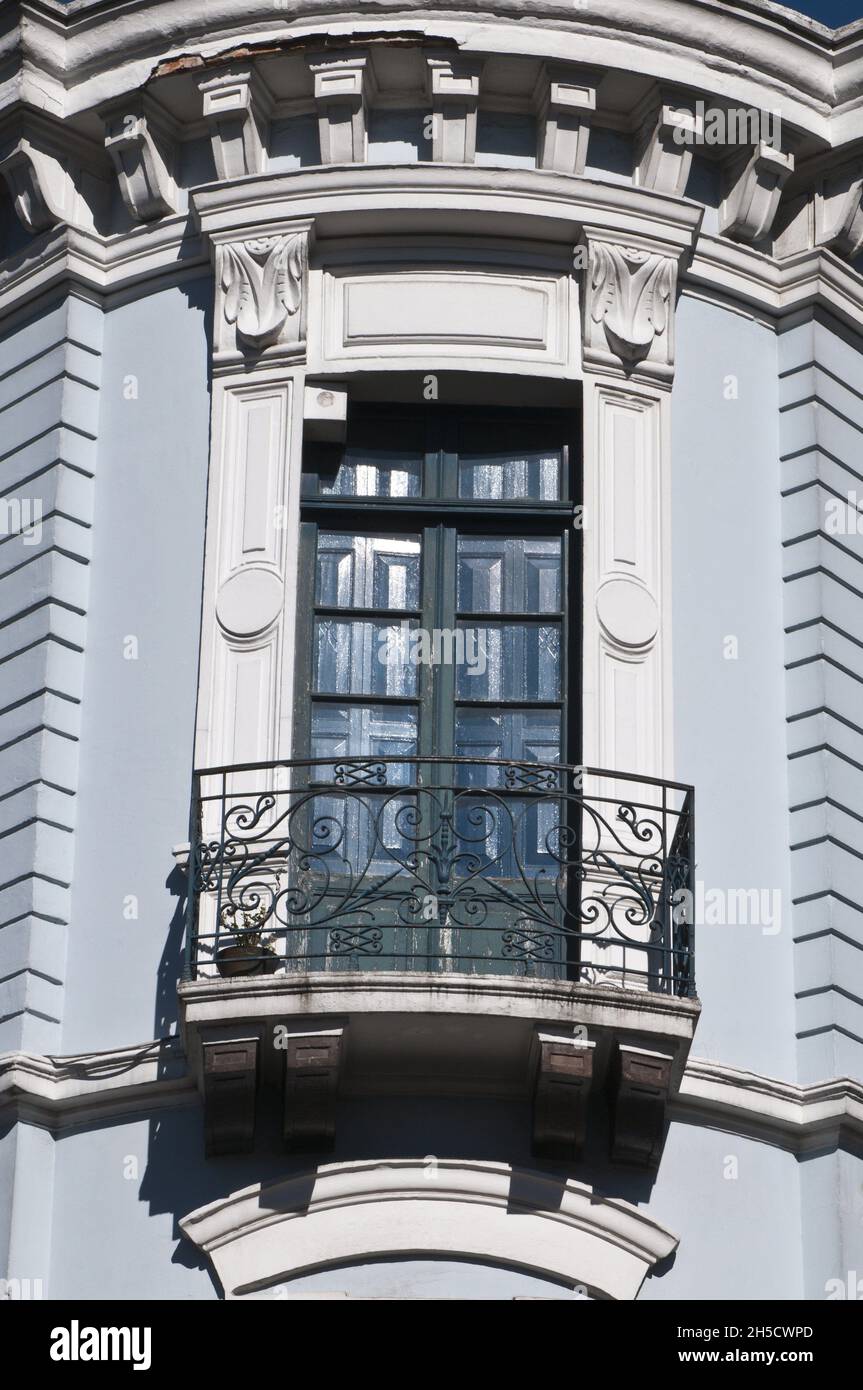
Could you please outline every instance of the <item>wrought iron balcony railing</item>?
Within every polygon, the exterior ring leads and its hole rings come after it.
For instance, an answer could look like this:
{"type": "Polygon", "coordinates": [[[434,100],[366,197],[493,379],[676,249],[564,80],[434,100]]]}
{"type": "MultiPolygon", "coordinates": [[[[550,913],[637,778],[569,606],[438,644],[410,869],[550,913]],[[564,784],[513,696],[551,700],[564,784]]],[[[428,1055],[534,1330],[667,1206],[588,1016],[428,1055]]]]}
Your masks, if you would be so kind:
{"type": "Polygon", "coordinates": [[[694,792],[679,784],[585,768],[492,760],[384,757],[217,768],[196,774],[192,819],[186,970],[188,977],[354,969],[482,972],[610,984],[686,997],[695,995],[690,904],[693,887],[694,792]]]}

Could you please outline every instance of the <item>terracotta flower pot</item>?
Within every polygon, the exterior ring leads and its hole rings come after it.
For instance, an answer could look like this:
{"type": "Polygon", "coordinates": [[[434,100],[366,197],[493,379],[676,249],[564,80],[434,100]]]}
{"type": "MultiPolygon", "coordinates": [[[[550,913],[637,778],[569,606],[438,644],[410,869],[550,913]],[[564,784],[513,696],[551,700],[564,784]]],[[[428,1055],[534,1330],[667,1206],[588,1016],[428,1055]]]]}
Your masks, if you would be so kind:
{"type": "Polygon", "coordinates": [[[279,957],[268,947],[240,943],[221,948],[216,955],[217,966],[220,974],[223,978],[245,975],[270,974],[275,972],[279,964],[279,957]]]}

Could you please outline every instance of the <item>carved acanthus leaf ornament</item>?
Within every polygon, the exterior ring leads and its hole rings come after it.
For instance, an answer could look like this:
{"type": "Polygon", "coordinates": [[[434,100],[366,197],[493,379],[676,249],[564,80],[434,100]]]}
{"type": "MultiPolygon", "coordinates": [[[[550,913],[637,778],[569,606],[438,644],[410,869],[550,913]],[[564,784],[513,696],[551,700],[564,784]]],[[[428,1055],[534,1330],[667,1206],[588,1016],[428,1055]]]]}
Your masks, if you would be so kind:
{"type": "Polygon", "coordinates": [[[591,245],[590,270],[591,283],[590,312],[593,323],[603,325],[610,348],[622,359],[635,362],[648,354],[656,337],[664,334],[668,329],[675,283],[675,264],[666,256],[633,247],[612,245],[596,242],[591,245]]]}
{"type": "Polygon", "coordinates": [[[222,289],[225,295],[224,312],[227,322],[236,327],[238,337],[258,349],[278,342],[287,319],[297,313],[301,304],[306,254],[306,238],[301,233],[254,239],[225,246],[222,273],[222,289]]]}

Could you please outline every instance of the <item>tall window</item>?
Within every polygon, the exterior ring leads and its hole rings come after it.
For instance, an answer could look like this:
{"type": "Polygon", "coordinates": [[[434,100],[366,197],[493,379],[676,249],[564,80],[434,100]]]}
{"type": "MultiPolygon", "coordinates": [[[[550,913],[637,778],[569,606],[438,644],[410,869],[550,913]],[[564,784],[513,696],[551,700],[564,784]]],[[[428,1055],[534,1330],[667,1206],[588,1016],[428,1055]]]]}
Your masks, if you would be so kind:
{"type": "Polygon", "coordinates": [[[473,760],[460,775],[480,785],[500,785],[502,771],[487,760],[549,763],[578,760],[578,627],[566,621],[577,597],[577,535],[572,526],[574,493],[570,414],[553,411],[448,411],[432,406],[421,412],[368,406],[354,410],[346,448],[338,454],[309,450],[304,476],[300,646],[300,685],[297,703],[297,756],[326,759],[458,757],[473,760]]]}
{"type": "Polygon", "coordinates": [[[299,867],[292,906],[308,922],[309,938],[297,952],[334,968],[541,969],[564,975],[572,953],[561,929],[563,909],[576,883],[561,871],[574,835],[557,774],[536,766],[577,760],[577,635],[567,618],[576,600],[578,534],[573,528],[573,463],[568,436],[572,418],[561,412],[407,410],[368,408],[353,413],[346,447],[335,455],[312,450],[306,458],[302,532],[301,622],[298,629],[297,758],[321,760],[295,783],[308,789],[290,823],[299,867]]]}

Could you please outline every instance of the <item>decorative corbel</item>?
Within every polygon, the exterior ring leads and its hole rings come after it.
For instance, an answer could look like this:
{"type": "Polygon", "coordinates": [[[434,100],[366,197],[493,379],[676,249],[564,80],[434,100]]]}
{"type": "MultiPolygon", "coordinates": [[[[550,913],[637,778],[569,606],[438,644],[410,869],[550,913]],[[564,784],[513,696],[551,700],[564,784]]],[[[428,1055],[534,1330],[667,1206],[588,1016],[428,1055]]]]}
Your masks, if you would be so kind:
{"type": "Polygon", "coordinates": [[[216,354],[221,357],[275,349],[294,355],[305,348],[308,259],[312,223],[304,220],[274,232],[248,239],[217,243],[217,282],[219,297],[216,318],[217,331],[216,354]]]}
{"type": "Polygon", "coordinates": [[[561,64],[542,64],[534,93],[534,102],[539,126],[538,153],[538,167],[576,175],[583,174],[586,162],[591,120],[596,104],[597,74],[561,64]]]}
{"type": "Polygon", "coordinates": [[[29,140],[22,138],[0,157],[0,174],[7,184],[18,217],[26,230],[32,234],[48,230],[62,222],[65,215],[65,173],[57,160],[34,147],[29,140]]]}
{"type": "Polygon", "coordinates": [[[15,113],[4,123],[0,135],[0,174],[7,183],[18,216],[28,233],[40,233],[63,222],[92,232],[107,208],[109,189],[109,166],[100,147],[76,131],[40,113],[28,111],[15,113]],[[86,199],[82,191],[86,181],[86,199]]]}
{"type": "Polygon", "coordinates": [[[340,1071],[344,1054],[344,1028],[288,1033],[285,1055],[284,1140],[291,1151],[326,1150],[332,1148],[335,1140],[335,1113],[340,1071]]]}
{"type": "Polygon", "coordinates": [[[134,103],[121,102],[102,109],[100,114],[105,126],[105,146],[116,170],[121,195],[130,214],[136,221],[149,222],[177,211],[177,188],[173,174],[176,156],[175,130],[169,118],[145,98],[134,103]]]}
{"type": "Polygon", "coordinates": [[[309,56],[309,67],[314,77],[314,93],[318,116],[321,159],[323,164],[360,163],[366,160],[367,110],[375,98],[374,73],[367,54],[357,51],[343,52],[328,52],[309,56]]]}
{"type": "Polygon", "coordinates": [[[583,278],[582,303],[583,356],[586,367],[598,371],[622,371],[666,381],[672,379],[674,362],[674,316],[679,258],[666,250],[639,244],[615,242],[607,234],[584,228],[581,241],[587,250],[587,268],[583,278]]]}
{"type": "Polygon", "coordinates": [[[720,229],[722,233],[747,242],[756,242],[770,233],[778,209],[783,187],[794,168],[794,157],[765,141],[759,141],[755,148],[738,156],[729,164],[726,174],[726,191],[720,210],[720,229]]]}
{"type": "Polygon", "coordinates": [[[252,66],[232,66],[200,82],[199,89],[203,96],[203,114],[209,128],[214,161],[219,181],[228,181],[266,171],[266,125],[271,111],[272,99],[252,66]]]}
{"type": "Polygon", "coordinates": [[[536,1030],[534,1037],[534,1052],[533,1153],[540,1157],[571,1161],[579,1156],[584,1143],[587,1121],[587,1109],[593,1073],[595,1043],[536,1030]]]}
{"type": "Polygon", "coordinates": [[[613,1161],[655,1170],[661,1157],[667,1107],[672,1081],[672,1058],[667,1055],[628,1045],[620,1044],[613,1053],[609,1078],[609,1099],[612,1129],[611,1142],[611,1157],[613,1161]]]}
{"type": "Polygon", "coordinates": [[[654,106],[641,125],[636,162],[636,182],[638,186],[674,197],[683,197],[688,182],[695,145],[701,142],[703,134],[703,123],[692,107],[674,102],[662,101],[658,106],[654,106]]]}
{"type": "Polygon", "coordinates": [[[475,161],[478,104],[481,64],[473,59],[450,56],[441,57],[427,56],[429,96],[432,108],[432,152],[434,162],[471,163],[475,161]]]}
{"type": "Polygon", "coordinates": [[[856,257],[863,249],[863,175],[858,164],[846,166],[835,175],[825,179],[815,198],[815,245],[829,247],[850,258],[856,257]]]}
{"type": "Polygon", "coordinates": [[[213,1029],[210,1036],[202,1036],[202,1069],[201,1082],[204,1106],[205,1150],[207,1157],[252,1151],[254,1143],[256,1102],[258,1082],[260,1039],[257,1033],[226,1037],[222,1029],[213,1029]]]}

